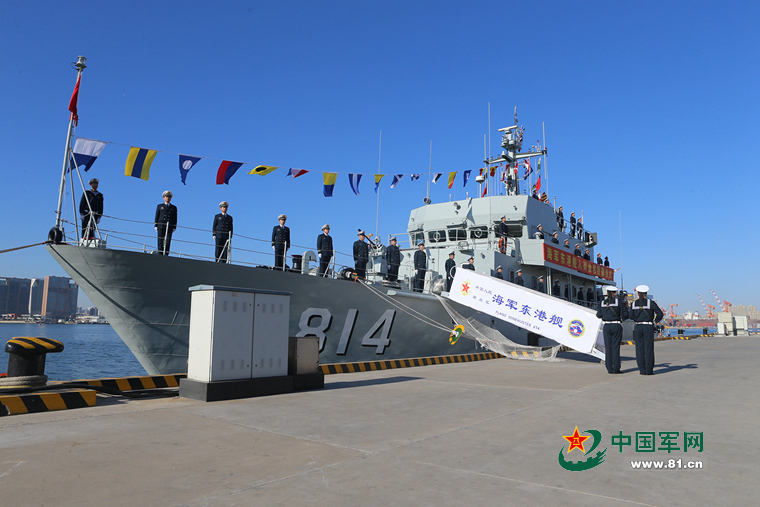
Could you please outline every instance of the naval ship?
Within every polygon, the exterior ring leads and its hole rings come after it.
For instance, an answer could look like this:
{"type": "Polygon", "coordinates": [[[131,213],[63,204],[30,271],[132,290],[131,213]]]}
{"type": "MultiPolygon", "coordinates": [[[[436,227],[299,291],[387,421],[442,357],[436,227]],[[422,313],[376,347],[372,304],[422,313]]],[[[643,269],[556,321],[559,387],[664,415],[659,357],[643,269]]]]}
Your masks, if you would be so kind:
{"type": "MultiPolygon", "coordinates": [[[[321,364],[416,358],[475,353],[482,350],[475,339],[448,340],[454,325],[451,308],[462,318],[474,318],[517,343],[528,343],[527,331],[506,322],[494,320],[471,309],[446,300],[444,263],[453,250],[458,267],[473,258],[476,272],[493,275],[498,265],[511,282],[520,268],[528,288],[538,288],[538,278],[543,275],[548,289],[556,278],[571,293],[612,283],[613,270],[591,263],[560,247],[568,235],[558,228],[554,208],[528,195],[520,195],[516,177],[505,190],[505,195],[493,195],[433,204],[426,198],[424,206],[411,211],[405,238],[400,238],[402,259],[398,282],[386,282],[385,248],[379,240],[372,242],[365,280],[357,279],[352,267],[333,265],[326,276],[317,276],[316,255],[311,249],[291,257],[288,269],[275,271],[271,266],[216,262],[182,255],[156,255],[146,249],[114,246],[98,233],[97,239],[79,239],[79,232],[65,234],[61,212],[65,182],[69,167],[72,125],[70,120],[67,151],[62,172],[57,222],[50,232],[46,249],[98,308],[149,375],[187,372],[191,298],[190,287],[200,285],[290,292],[289,336],[319,336],[321,364]],[[423,292],[413,291],[413,256],[419,241],[425,241],[428,267],[423,292]],[[559,229],[559,245],[550,242],[550,234],[559,229]],[[502,220],[505,216],[507,234],[500,234],[502,220]],[[545,232],[543,237],[535,233],[541,223],[545,232]]],[[[486,160],[485,175],[495,163],[511,168],[520,160],[547,154],[545,149],[522,153],[522,131],[515,114],[515,125],[502,129],[502,156],[486,160]]],[[[579,241],[593,252],[597,234],[585,232],[579,241]]],[[[81,75],[84,58],[76,65],[81,75]]]]}

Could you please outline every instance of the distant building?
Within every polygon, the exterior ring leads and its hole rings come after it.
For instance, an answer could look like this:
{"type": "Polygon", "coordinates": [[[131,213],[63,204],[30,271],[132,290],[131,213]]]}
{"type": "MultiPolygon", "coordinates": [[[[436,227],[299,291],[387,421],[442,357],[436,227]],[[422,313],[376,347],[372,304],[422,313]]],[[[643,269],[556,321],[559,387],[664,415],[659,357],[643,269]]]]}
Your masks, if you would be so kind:
{"type": "Polygon", "coordinates": [[[31,281],[30,279],[22,278],[0,278],[0,314],[8,315],[13,314],[17,316],[28,313],[28,309],[31,281]]]}
{"type": "Polygon", "coordinates": [[[78,294],[78,286],[68,278],[48,276],[44,280],[44,286],[42,300],[42,308],[41,315],[52,320],[74,318],[76,314],[78,294]]]}
{"type": "Polygon", "coordinates": [[[42,311],[42,303],[44,287],[44,278],[31,278],[29,301],[28,306],[28,314],[33,315],[41,315],[42,311]]]}

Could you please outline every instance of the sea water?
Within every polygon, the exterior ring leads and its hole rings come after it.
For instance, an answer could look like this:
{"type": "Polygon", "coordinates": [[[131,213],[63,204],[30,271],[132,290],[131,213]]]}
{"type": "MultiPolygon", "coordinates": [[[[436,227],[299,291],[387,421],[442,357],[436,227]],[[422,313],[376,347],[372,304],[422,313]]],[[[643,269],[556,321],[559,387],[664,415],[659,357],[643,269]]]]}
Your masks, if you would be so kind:
{"type": "MultiPolygon", "coordinates": [[[[140,375],[146,375],[147,373],[110,325],[94,324],[40,324],[4,323],[0,326],[0,345],[4,346],[7,341],[14,337],[43,337],[61,341],[64,345],[64,351],[60,353],[48,354],[46,360],[45,373],[50,380],[62,380],[91,379],[140,375]]],[[[0,355],[0,373],[7,371],[7,353],[0,355]]]]}

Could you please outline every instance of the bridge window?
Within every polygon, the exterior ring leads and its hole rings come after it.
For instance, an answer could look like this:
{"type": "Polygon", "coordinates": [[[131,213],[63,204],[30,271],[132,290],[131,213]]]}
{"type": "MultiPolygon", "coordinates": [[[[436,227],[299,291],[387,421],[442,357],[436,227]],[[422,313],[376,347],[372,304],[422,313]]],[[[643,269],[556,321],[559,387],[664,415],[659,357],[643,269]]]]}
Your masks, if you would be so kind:
{"type": "Polygon", "coordinates": [[[470,237],[473,239],[486,239],[488,236],[488,230],[487,226],[482,226],[480,227],[475,227],[470,229],[470,237]]]}
{"type": "Polygon", "coordinates": [[[429,242],[433,243],[444,242],[447,240],[447,235],[445,230],[436,230],[434,231],[428,231],[428,238],[429,242]]]}
{"type": "Polygon", "coordinates": [[[459,241],[467,239],[467,231],[463,229],[449,229],[448,232],[448,237],[450,241],[459,241]]]}

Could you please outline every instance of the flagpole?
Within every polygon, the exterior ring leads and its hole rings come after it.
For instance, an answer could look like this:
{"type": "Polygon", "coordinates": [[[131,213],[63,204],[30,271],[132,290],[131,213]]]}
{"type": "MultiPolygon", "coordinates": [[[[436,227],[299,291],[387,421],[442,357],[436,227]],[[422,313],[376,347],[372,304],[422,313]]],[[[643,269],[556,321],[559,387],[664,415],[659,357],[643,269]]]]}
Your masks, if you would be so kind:
{"type": "MultiPolygon", "coordinates": [[[[66,170],[68,163],[70,144],[74,126],[74,115],[71,111],[67,135],[62,171],[56,215],[56,224],[53,231],[49,235],[49,240],[62,240],[61,225],[61,213],[65,188],[66,170]]],[[[80,55],[77,62],[73,65],[77,70],[77,83],[79,82],[82,72],[86,66],[85,64],[86,58],[80,55]]]]}
{"type": "MultiPolygon", "coordinates": [[[[547,196],[549,195],[548,178],[548,171],[547,160],[545,154],[543,155],[544,167],[544,174],[546,182],[546,190],[547,196]]],[[[546,149],[545,130],[545,122],[542,122],[543,137],[543,141],[544,145],[543,148],[546,149]]]]}
{"type": "Polygon", "coordinates": [[[426,205],[430,203],[430,184],[431,180],[432,162],[432,139],[430,142],[430,149],[429,170],[429,176],[427,186],[427,201],[426,205]]]}
{"type": "MultiPolygon", "coordinates": [[[[377,186],[377,199],[376,222],[376,228],[375,237],[378,238],[379,222],[379,207],[380,189],[378,184],[377,186]]],[[[377,174],[380,174],[381,162],[382,135],[382,131],[380,131],[379,142],[379,151],[378,166],[378,170],[377,174]]]]}

